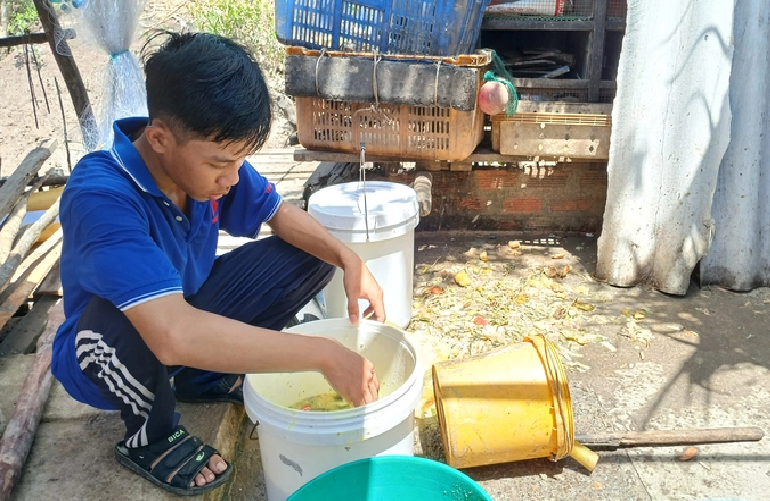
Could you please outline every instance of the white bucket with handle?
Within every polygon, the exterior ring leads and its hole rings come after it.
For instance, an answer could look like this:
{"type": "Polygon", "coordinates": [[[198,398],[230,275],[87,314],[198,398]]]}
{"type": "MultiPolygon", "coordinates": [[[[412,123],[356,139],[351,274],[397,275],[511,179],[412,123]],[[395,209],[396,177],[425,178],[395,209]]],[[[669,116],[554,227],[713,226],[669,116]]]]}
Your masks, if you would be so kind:
{"type": "MultiPolygon", "coordinates": [[[[403,184],[377,181],[360,181],[334,185],[321,189],[309,198],[308,213],[312,216],[332,234],[357,253],[365,262],[384,292],[384,304],[387,320],[404,329],[410,323],[413,298],[414,232],[419,220],[419,209],[414,189],[403,184]]],[[[341,271],[336,273],[330,284],[324,289],[323,294],[327,318],[348,318],[348,303],[343,284],[343,275],[341,271]]],[[[361,316],[369,303],[361,299],[359,303],[361,316]]]]}
{"type": "Polygon", "coordinates": [[[313,336],[331,337],[373,362],[381,386],[379,400],[361,407],[325,412],[290,408],[298,401],[333,391],[322,374],[314,372],[247,375],[244,387],[244,401],[247,414],[257,426],[268,501],[284,501],[301,486],[326,471],[355,460],[382,455],[414,455],[415,410],[423,394],[423,373],[414,348],[399,329],[375,321],[362,321],[355,327],[346,319],[327,319],[302,324],[286,330],[313,336]]]}

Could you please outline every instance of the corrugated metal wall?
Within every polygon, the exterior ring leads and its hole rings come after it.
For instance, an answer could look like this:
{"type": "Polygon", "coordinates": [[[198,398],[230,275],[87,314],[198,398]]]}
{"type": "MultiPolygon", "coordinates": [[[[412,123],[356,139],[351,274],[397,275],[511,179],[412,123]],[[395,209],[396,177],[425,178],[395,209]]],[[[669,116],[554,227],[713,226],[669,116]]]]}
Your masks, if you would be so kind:
{"type": "Polygon", "coordinates": [[[619,65],[617,96],[614,103],[612,141],[608,171],[608,193],[602,233],[598,243],[597,276],[614,285],[629,286],[644,283],[671,294],[684,294],[688,288],[692,271],[707,250],[713,230],[711,208],[720,164],[730,140],[731,117],[728,94],[733,57],[733,22],[734,2],[730,0],[691,0],[684,2],[665,0],[629,0],[628,23],[619,65]]]}
{"type": "Polygon", "coordinates": [[[770,64],[770,3],[766,0],[738,0],[735,12],[734,32],[735,50],[729,96],[732,113],[732,139],[720,167],[712,211],[715,224],[715,233],[711,248],[701,264],[701,278],[703,284],[717,284],[734,290],[749,290],[756,287],[770,285],[770,64]]]}

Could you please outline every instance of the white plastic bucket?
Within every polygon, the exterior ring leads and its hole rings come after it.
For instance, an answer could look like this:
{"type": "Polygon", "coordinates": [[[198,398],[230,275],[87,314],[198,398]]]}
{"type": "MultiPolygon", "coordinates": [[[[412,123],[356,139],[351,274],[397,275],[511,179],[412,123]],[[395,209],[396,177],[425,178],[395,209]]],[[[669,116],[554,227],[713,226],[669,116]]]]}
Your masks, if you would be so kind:
{"type": "MultiPolygon", "coordinates": [[[[403,328],[410,323],[413,296],[414,242],[414,230],[419,221],[419,210],[415,191],[411,187],[398,183],[372,181],[366,183],[366,192],[363,182],[342,183],[321,189],[309,198],[308,213],[312,216],[332,234],[352,249],[364,260],[384,292],[384,303],[387,320],[403,328]]],[[[327,318],[348,318],[347,301],[343,285],[343,273],[336,273],[332,281],[323,291],[327,318]]],[[[367,305],[366,301],[359,301],[361,315],[367,305]]]]}
{"type": "Polygon", "coordinates": [[[346,319],[325,319],[296,326],[286,331],[333,338],[372,361],[381,384],[379,401],[361,407],[331,412],[313,412],[291,409],[287,407],[305,398],[332,390],[321,373],[314,372],[247,375],[244,388],[245,409],[250,419],[257,424],[268,501],[284,501],[300,487],[322,473],[354,460],[383,455],[414,455],[415,410],[422,396],[423,372],[414,349],[401,330],[373,321],[362,321],[355,327],[346,319]]]}

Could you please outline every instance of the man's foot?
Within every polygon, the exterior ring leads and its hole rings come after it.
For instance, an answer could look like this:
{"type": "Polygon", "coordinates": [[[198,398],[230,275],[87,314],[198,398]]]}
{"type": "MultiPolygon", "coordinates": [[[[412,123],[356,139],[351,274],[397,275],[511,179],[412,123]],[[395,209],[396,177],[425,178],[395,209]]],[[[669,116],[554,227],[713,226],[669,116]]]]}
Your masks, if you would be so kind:
{"type": "Polygon", "coordinates": [[[190,403],[214,403],[225,402],[243,404],[244,399],[243,394],[243,386],[244,376],[236,374],[225,374],[222,378],[214,387],[202,392],[197,391],[195,387],[188,384],[177,384],[176,398],[179,402],[190,403]]]}
{"type": "Polygon", "coordinates": [[[217,454],[214,454],[208,462],[208,467],[204,467],[190,484],[190,488],[195,486],[202,487],[208,483],[214,481],[218,475],[224,472],[228,467],[227,463],[217,454]]]}
{"type": "Polygon", "coordinates": [[[184,427],[178,426],[169,437],[161,439],[147,446],[138,448],[127,448],[122,441],[115,445],[115,456],[120,464],[160,487],[176,494],[185,496],[196,495],[212,490],[222,485],[230,475],[231,469],[215,449],[202,443],[201,438],[190,436],[184,427]]]}

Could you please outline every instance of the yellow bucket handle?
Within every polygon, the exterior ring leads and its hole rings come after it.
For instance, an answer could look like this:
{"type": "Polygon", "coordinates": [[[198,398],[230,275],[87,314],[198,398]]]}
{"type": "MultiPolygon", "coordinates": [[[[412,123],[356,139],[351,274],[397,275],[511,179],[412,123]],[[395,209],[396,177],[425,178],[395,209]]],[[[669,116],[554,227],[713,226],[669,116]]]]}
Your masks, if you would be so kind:
{"type": "Polygon", "coordinates": [[[557,452],[552,454],[551,461],[557,461],[570,455],[573,443],[572,428],[572,414],[565,403],[565,397],[562,392],[562,386],[567,384],[566,380],[562,381],[560,375],[563,374],[563,367],[556,354],[556,350],[553,344],[542,335],[538,335],[534,337],[542,339],[542,346],[532,338],[528,337],[524,339],[530,341],[541,354],[551,387],[557,409],[561,420],[562,430],[557,430],[557,436],[561,435],[563,440],[562,444],[557,443],[557,452]]]}

